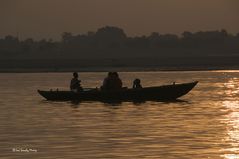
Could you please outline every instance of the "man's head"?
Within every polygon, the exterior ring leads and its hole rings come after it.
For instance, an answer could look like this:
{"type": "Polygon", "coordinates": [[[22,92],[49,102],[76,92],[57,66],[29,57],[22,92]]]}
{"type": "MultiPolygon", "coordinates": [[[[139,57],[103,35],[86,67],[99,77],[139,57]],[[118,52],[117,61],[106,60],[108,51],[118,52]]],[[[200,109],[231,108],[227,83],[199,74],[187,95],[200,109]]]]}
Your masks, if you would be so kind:
{"type": "Polygon", "coordinates": [[[78,73],[76,72],[74,72],[73,75],[74,78],[78,78],[78,73]]]}
{"type": "Polygon", "coordinates": [[[112,76],[116,78],[120,77],[119,76],[117,72],[112,72],[112,76]]]}

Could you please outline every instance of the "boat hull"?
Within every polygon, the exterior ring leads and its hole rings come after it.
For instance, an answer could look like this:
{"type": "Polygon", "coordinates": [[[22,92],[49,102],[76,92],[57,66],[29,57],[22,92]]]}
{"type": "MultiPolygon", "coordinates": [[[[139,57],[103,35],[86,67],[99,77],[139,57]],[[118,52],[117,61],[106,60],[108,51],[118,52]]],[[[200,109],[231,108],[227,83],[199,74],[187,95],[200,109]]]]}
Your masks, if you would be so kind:
{"type": "Polygon", "coordinates": [[[70,91],[46,91],[38,90],[38,93],[46,99],[48,100],[57,101],[104,101],[102,102],[109,101],[141,101],[158,100],[162,101],[167,100],[174,100],[185,95],[189,92],[195,87],[198,82],[196,81],[197,82],[179,84],[167,85],[155,87],[148,87],[140,89],[124,89],[117,91],[105,91],[96,89],[92,89],[87,91],[83,91],[78,93],[70,91]]]}

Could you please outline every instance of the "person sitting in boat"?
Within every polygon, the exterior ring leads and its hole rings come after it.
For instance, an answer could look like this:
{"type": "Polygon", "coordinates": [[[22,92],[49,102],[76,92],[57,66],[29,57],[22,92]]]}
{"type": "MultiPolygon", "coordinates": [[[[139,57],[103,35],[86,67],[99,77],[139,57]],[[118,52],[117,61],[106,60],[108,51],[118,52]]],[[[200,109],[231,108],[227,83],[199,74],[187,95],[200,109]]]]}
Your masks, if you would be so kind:
{"type": "Polygon", "coordinates": [[[104,90],[118,90],[122,88],[122,81],[119,77],[118,73],[116,72],[109,72],[107,77],[104,79],[103,86],[101,88],[104,90]]]}
{"type": "Polygon", "coordinates": [[[140,79],[138,79],[138,78],[134,80],[133,83],[133,88],[135,89],[142,88],[141,82],[140,79]]]}
{"type": "Polygon", "coordinates": [[[113,89],[122,89],[122,81],[119,77],[118,73],[116,72],[114,72],[112,73],[113,79],[114,83],[113,81],[114,85],[113,83],[113,89]]]}
{"type": "Polygon", "coordinates": [[[74,72],[73,75],[73,77],[71,81],[70,86],[71,91],[78,92],[83,90],[83,87],[82,89],[80,82],[81,84],[81,80],[78,79],[78,77],[79,77],[77,72],[74,72]]]}
{"type": "Polygon", "coordinates": [[[103,84],[101,87],[101,89],[107,90],[107,88],[108,90],[110,86],[109,85],[111,84],[109,84],[111,80],[112,76],[112,72],[108,72],[108,74],[106,78],[104,79],[103,84]]]}

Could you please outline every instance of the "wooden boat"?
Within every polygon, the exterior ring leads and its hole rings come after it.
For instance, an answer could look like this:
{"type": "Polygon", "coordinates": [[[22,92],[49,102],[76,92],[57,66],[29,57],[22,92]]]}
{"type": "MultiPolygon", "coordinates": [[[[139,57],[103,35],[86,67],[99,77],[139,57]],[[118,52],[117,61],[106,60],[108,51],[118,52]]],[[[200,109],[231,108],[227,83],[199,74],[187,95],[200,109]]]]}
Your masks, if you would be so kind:
{"type": "Polygon", "coordinates": [[[195,82],[189,83],[177,84],[167,85],[155,87],[148,87],[136,89],[128,89],[126,88],[121,90],[115,91],[109,91],[97,89],[89,89],[76,93],[78,92],[68,91],[57,91],[59,90],[53,91],[52,90],[48,91],[38,90],[38,93],[46,99],[48,100],[57,101],[100,101],[104,102],[117,101],[148,101],[152,100],[153,101],[157,100],[158,101],[162,101],[175,100],[180,97],[187,94],[189,92],[195,87],[198,82],[196,80],[195,82]]]}

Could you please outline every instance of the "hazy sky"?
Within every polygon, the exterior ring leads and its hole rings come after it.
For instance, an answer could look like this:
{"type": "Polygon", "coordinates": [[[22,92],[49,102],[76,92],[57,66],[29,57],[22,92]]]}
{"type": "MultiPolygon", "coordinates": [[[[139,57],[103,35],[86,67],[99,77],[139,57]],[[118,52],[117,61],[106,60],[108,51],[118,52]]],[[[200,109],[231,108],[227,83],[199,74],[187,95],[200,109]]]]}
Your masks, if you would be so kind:
{"type": "Polygon", "coordinates": [[[124,29],[127,34],[131,36],[140,35],[148,35],[152,32],[167,33],[174,33],[179,34],[186,30],[194,32],[201,30],[218,30],[223,28],[227,29],[230,33],[239,33],[239,0],[0,0],[0,37],[10,34],[15,35],[19,34],[20,38],[32,37],[37,39],[42,38],[51,38],[55,39],[60,38],[61,33],[66,31],[74,34],[85,33],[88,31],[96,31],[97,28],[108,25],[114,26],[118,26],[124,29]]]}

